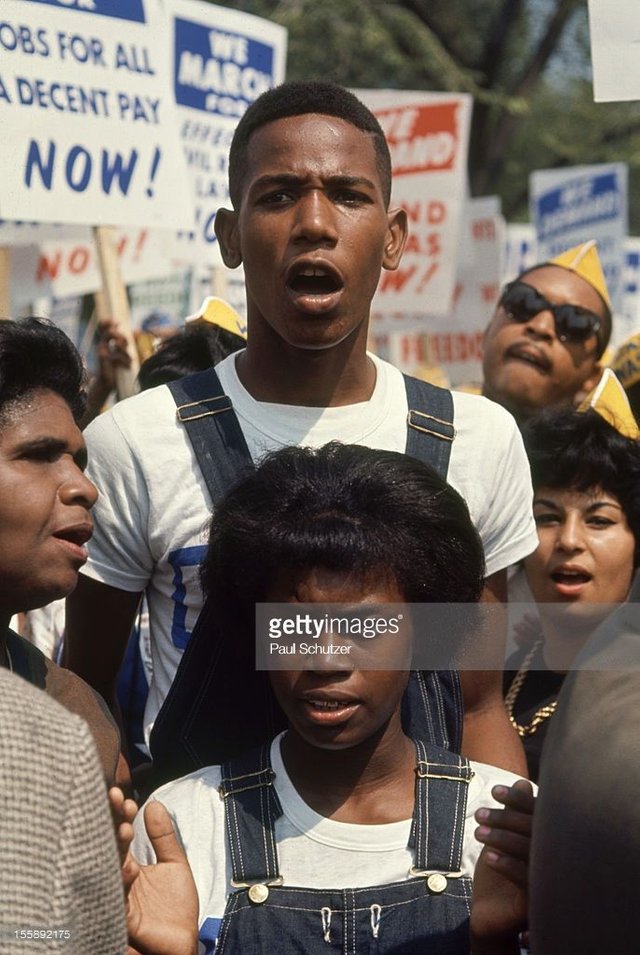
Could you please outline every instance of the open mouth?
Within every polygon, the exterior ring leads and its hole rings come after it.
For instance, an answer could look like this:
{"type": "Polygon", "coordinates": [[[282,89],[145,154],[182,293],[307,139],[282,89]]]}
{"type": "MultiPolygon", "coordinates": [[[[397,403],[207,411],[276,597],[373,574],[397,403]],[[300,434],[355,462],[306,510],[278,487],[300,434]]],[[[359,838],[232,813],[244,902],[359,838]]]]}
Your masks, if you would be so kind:
{"type": "Polygon", "coordinates": [[[336,276],[322,269],[312,268],[308,268],[303,270],[293,277],[289,282],[289,286],[295,293],[314,295],[325,295],[330,294],[339,290],[341,286],[336,276]]]}
{"type": "Polygon", "coordinates": [[[547,374],[551,371],[551,363],[547,356],[539,350],[526,345],[519,345],[515,344],[508,348],[505,353],[505,359],[516,360],[534,368],[542,373],[547,374]]]}
{"type": "Polygon", "coordinates": [[[552,572],[550,576],[553,583],[556,594],[561,597],[570,598],[579,598],[585,591],[585,589],[592,579],[591,575],[582,569],[559,569],[552,572]]]}
{"type": "Polygon", "coordinates": [[[310,718],[315,723],[329,725],[342,722],[349,718],[358,706],[358,701],[354,699],[343,699],[317,698],[309,697],[304,699],[305,707],[310,718]]]}
{"type": "Polygon", "coordinates": [[[72,527],[60,529],[53,534],[54,539],[61,543],[73,559],[82,563],[86,562],[88,555],[85,545],[92,535],[92,526],[87,524],[83,524],[72,527]]]}
{"type": "Polygon", "coordinates": [[[88,526],[80,526],[73,528],[69,528],[58,531],[52,535],[57,539],[66,541],[75,545],[81,547],[89,540],[92,535],[92,528],[88,526]]]}
{"type": "Polygon", "coordinates": [[[286,278],[286,285],[290,295],[298,306],[312,312],[324,312],[334,307],[344,287],[342,279],[338,272],[329,265],[321,264],[298,263],[290,268],[286,278]]]}
{"type": "Polygon", "coordinates": [[[569,585],[582,584],[586,584],[591,580],[591,576],[584,572],[578,571],[556,571],[551,574],[551,579],[556,583],[569,585]]]}

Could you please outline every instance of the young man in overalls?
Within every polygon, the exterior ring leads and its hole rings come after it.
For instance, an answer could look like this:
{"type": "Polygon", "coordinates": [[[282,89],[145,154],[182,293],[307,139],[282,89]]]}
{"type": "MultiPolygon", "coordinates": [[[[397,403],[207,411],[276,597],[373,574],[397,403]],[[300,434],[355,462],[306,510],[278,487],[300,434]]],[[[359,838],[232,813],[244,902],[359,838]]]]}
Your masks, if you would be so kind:
{"type": "MultiPolygon", "coordinates": [[[[206,439],[222,492],[233,477],[231,452],[243,442],[249,460],[258,461],[266,451],[294,443],[317,447],[334,440],[397,451],[407,451],[409,442],[441,427],[443,415],[433,402],[416,415],[407,393],[415,381],[366,351],[371,303],[382,269],[396,269],[408,234],[405,210],[390,208],[391,164],[387,143],[375,116],[347,90],[325,83],[291,83],[267,92],[252,104],[237,127],[230,152],[229,175],[232,210],[219,210],[216,228],[224,260],[229,267],[244,266],[247,298],[248,348],[215,366],[222,395],[210,397],[209,420],[222,429],[235,417],[240,439],[223,437],[220,451],[206,439]]],[[[100,490],[89,562],[67,609],[67,663],[110,698],[141,592],[146,590],[149,605],[153,674],[145,722],[148,732],[166,696],[203,604],[197,573],[206,547],[203,530],[216,500],[203,474],[203,463],[190,446],[185,418],[192,400],[185,399],[179,417],[169,388],[161,387],[124,401],[94,422],[86,432],[91,476],[100,490]]],[[[528,465],[514,420],[502,408],[478,396],[444,393],[451,407],[444,434],[435,440],[447,453],[446,478],[463,496],[483,542],[487,574],[483,599],[503,600],[506,595],[506,568],[536,549],[528,465]]],[[[525,768],[521,746],[505,715],[499,673],[464,673],[462,679],[464,722],[462,753],[519,771],[525,768]]],[[[452,748],[460,749],[462,732],[461,695],[456,676],[440,729],[452,748]]],[[[498,635],[495,646],[487,646],[485,671],[502,667],[504,640],[498,635]]]]}

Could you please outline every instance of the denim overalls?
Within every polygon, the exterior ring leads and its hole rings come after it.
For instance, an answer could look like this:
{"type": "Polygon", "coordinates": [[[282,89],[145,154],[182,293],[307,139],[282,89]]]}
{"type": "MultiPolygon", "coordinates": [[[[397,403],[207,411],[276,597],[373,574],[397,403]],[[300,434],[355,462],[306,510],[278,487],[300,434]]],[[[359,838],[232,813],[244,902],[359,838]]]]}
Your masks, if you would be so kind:
{"type": "Polygon", "coordinates": [[[223,765],[220,793],[225,800],[226,832],[232,867],[232,887],[218,936],[216,955],[268,955],[272,953],[314,955],[374,953],[392,955],[468,955],[471,878],[460,876],[468,786],[473,774],[466,759],[416,741],[417,757],[415,810],[409,845],[414,851],[414,863],[408,880],[366,888],[313,889],[286,885],[286,873],[280,874],[274,826],[282,811],[274,787],[269,744],[223,765]]]}

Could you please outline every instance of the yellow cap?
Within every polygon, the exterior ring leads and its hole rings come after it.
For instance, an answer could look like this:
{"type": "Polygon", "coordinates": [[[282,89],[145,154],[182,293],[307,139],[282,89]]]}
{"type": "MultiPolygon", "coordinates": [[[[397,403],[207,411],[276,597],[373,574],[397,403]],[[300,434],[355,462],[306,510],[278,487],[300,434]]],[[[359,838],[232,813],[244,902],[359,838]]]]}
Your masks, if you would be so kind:
{"type": "Polygon", "coordinates": [[[206,297],[199,310],[193,315],[187,317],[185,321],[190,323],[202,321],[214,324],[246,339],[246,331],[245,324],[241,316],[229,304],[219,297],[206,297]]]}
{"type": "Polygon", "coordinates": [[[580,245],[572,248],[551,259],[549,263],[575,272],[593,287],[600,295],[611,310],[612,307],[606,283],[595,240],[590,240],[580,245]]]}
{"type": "Polygon", "coordinates": [[[626,390],[640,381],[640,333],[636,333],[622,344],[617,351],[611,362],[611,367],[626,390]]]}
{"type": "Polygon", "coordinates": [[[640,430],[633,414],[626,394],[620,382],[610,368],[605,368],[598,384],[594,390],[582,401],[577,410],[583,412],[591,409],[595,411],[603,418],[616,430],[625,437],[637,440],[640,436],[640,430]]]}

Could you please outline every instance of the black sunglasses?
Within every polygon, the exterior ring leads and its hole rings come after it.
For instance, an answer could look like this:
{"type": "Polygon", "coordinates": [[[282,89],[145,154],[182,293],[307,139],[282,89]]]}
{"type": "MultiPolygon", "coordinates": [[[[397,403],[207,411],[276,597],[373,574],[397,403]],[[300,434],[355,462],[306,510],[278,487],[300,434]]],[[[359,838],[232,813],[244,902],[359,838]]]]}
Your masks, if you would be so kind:
{"type": "Polygon", "coordinates": [[[572,304],[554,304],[550,302],[532,286],[517,280],[505,285],[499,304],[506,312],[510,320],[519,323],[526,323],[541,311],[550,311],[553,315],[557,337],[561,342],[582,343],[593,335],[598,335],[603,321],[593,312],[572,304]]]}

